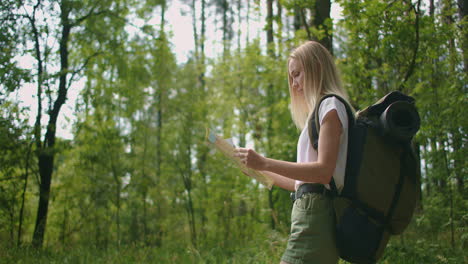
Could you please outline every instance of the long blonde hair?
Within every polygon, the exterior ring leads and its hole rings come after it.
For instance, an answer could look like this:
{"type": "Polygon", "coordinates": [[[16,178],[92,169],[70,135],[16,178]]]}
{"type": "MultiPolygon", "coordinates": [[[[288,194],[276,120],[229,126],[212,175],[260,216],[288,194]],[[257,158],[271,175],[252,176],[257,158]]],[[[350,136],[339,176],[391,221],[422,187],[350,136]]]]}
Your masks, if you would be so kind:
{"type": "Polygon", "coordinates": [[[291,100],[291,104],[290,109],[293,120],[297,127],[302,130],[305,126],[308,119],[321,97],[327,94],[336,94],[348,100],[347,92],[343,89],[339,73],[334,62],[333,58],[326,48],[319,43],[314,41],[309,41],[295,48],[288,58],[288,70],[289,88],[291,100]],[[289,63],[292,58],[302,64],[304,77],[303,90],[303,96],[298,94],[292,87],[292,78],[289,71],[289,63]]]}

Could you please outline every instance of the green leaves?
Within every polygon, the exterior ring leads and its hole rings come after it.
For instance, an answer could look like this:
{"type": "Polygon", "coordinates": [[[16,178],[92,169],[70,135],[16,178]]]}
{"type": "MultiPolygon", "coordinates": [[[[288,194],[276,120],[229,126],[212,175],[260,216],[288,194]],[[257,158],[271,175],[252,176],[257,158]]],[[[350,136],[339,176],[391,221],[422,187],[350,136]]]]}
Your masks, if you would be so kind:
{"type": "MultiPolygon", "coordinates": [[[[91,245],[102,248],[118,245],[136,245],[156,259],[164,254],[168,262],[181,261],[222,262],[226,259],[241,262],[274,262],[278,260],[288,232],[291,204],[286,191],[275,189],[270,193],[210,149],[205,143],[205,128],[209,127],[240,146],[250,146],[269,157],[291,161],[295,161],[298,132],[290,117],[286,61],[291,49],[310,37],[324,39],[333,30],[334,52],[347,89],[356,108],[362,108],[391,90],[399,89],[415,97],[423,125],[415,140],[419,145],[423,175],[423,204],[426,211],[419,215],[405,245],[393,241],[384,262],[401,263],[411,250],[414,261],[436,259],[423,255],[426,249],[437,253],[441,260],[450,262],[449,254],[438,253],[442,244],[419,249],[410,246],[438,240],[433,237],[422,237],[418,230],[434,234],[443,242],[454,224],[455,237],[465,242],[464,227],[463,203],[466,148],[466,75],[464,71],[462,39],[466,30],[450,3],[445,1],[438,2],[433,17],[425,5],[418,6],[418,1],[339,0],[345,18],[335,25],[330,18],[318,26],[305,27],[297,8],[303,9],[307,26],[313,22],[316,1],[282,0],[273,4],[274,55],[268,52],[260,25],[257,34],[251,29],[264,16],[263,1],[217,1],[217,7],[206,0],[206,31],[201,31],[201,1],[185,1],[197,17],[194,21],[199,45],[185,63],[177,62],[169,25],[150,25],[150,20],[161,19],[163,9],[168,12],[178,1],[85,0],[81,1],[62,1],[70,12],[70,21],[73,25],[70,36],[68,70],[59,71],[58,42],[51,41],[60,38],[59,6],[49,1],[41,1],[41,13],[46,14],[38,24],[43,62],[43,108],[52,104],[61,73],[68,73],[71,90],[82,89],[77,99],[72,141],[59,140],[53,150],[57,157],[52,185],[47,244],[68,246],[91,245]],[[210,34],[228,33],[222,56],[202,54],[202,38],[205,52],[213,48],[210,34]],[[213,32],[207,33],[212,29],[213,13],[218,21],[213,32]],[[220,18],[226,18],[226,30],[222,32],[220,18]],[[455,214],[450,218],[450,201],[454,202],[455,214]],[[238,26],[248,22],[250,33],[238,26]],[[277,231],[271,232],[271,221],[275,221],[277,231]],[[180,237],[193,239],[196,243],[190,244],[180,237]],[[251,250],[259,245],[261,254],[251,250]]],[[[1,1],[0,47],[0,181],[1,196],[0,237],[6,242],[18,227],[18,211],[24,181],[26,152],[30,144],[31,130],[26,121],[27,113],[12,101],[16,90],[27,82],[38,83],[37,69],[22,69],[16,60],[25,53],[36,58],[29,22],[20,15],[21,1],[1,1]]],[[[35,219],[32,214],[38,194],[37,167],[30,168],[31,182],[26,190],[24,237],[30,238],[35,219]]]]}

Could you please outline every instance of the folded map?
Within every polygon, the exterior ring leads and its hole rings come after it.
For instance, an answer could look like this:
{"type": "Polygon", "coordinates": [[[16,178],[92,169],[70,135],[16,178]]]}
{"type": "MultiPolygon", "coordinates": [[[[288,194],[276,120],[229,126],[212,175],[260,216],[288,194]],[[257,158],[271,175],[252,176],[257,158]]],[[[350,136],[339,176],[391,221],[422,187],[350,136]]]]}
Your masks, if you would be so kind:
{"type": "Polygon", "coordinates": [[[215,134],[211,130],[207,129],[207,139],[209,143],[213,146],[225,156],[231,160],[242,172],[258,181],[259,182],[269,189],[271,189],[273,185],[273,180],[265,174],[259,171],[251,169],[245,166],[238,157],[234,157],[235,148],[233,144],[227,140],[220,137],[215,134]]]}

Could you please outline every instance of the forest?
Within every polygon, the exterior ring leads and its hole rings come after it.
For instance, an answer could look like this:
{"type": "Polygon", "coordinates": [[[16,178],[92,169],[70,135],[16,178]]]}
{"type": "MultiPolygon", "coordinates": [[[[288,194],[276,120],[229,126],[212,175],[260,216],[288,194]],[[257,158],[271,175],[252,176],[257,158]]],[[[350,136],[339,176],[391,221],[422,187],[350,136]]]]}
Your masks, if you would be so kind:
{"type": "Polygon", "coordinates": [[[363,109],[391,91],[400,91],[415,98],[422,126],[413,140],[420,164],[421,178],[421,196],[410,225],[402,235],[392,237],[379,263],[467,263],[468,230],[467,145],[468,35],[467,0],[457,0],[96,0],[1,0],[0,8],[0,263],[279,263],[288,239],[292,204],[287,191],[274,187],[270,190],[244,174],[206,142],[207,127],[239,146],[249,146],[271,158],[295,161],[299,131],[292,123],[287,74],[287,59],[292,49],[308,40],[319,41],[333,54],[352,104],[357,109],[363,109]],[[176,36],[169,11],[171,7],[188,19],[186,37],[193,45],[185,60],[178,59],[176,36]],[[340,6],[340,18],[331,17],[332,7],[340,6]],[[33,98],[30,106],[23,103],[25,94],[33,98]],[[71,135],[62,136],[65,129],[71,135]]]}

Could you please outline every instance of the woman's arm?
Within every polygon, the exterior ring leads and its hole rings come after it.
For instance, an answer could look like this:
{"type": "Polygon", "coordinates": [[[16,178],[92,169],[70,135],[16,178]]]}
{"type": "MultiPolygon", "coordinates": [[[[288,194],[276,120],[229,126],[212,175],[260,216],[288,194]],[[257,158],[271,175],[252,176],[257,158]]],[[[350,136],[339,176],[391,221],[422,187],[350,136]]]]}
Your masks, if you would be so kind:
{"type": "Polygon", "coordinates": [[[274,180],[273,184],[279,187],[289,191],[295,191],[295,180],[292,179],[278,174],[274,173],[270,171],[263,171],[261,172],[267,175],[274,180]]]}
{"type": "Polygon", "coordinates": [[[331,180],[337,162],[342,126],[336,110],[332,110],[325,115],[320,130],[318,154],[318,160],[315,162],[299,163],[277,160],[263,157],[251,149],[238,149],[238,155],[248,168],[259,170],[269,171],[286,177],[291,179],[309,182],[315,182],[324,184],[328,184],[331,180]]]}

